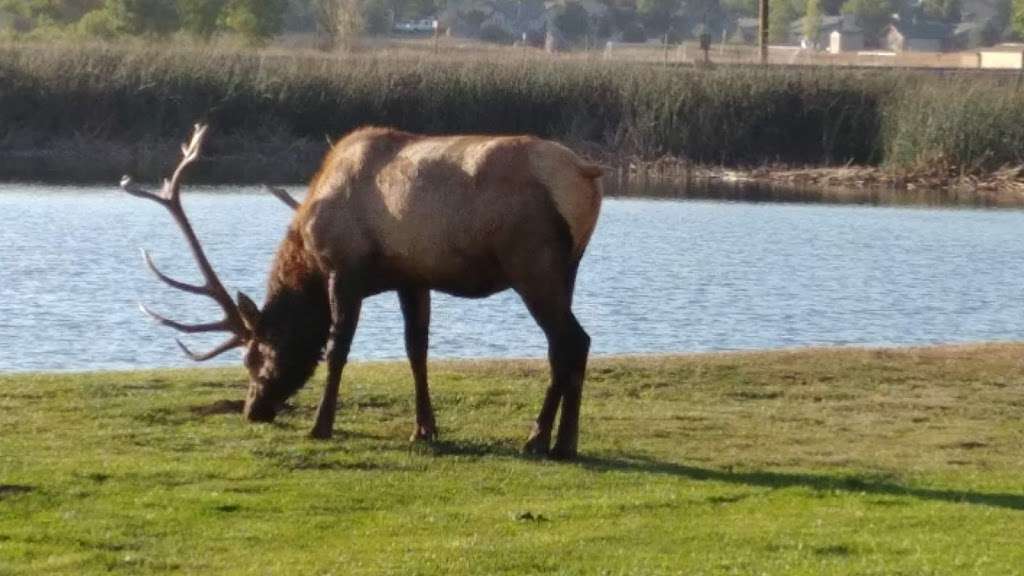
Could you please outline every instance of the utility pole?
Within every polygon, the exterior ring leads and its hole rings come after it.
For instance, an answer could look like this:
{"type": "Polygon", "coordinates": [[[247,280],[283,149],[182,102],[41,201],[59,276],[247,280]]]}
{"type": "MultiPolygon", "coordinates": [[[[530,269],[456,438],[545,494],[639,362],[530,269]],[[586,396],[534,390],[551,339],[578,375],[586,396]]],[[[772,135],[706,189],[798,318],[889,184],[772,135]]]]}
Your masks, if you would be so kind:
{"type": "Polygon", "coordinates": [[[761,64],[766,64],[768,60],[768,40],[769,18],[769,4],[768,0],[758,0],[759,8],[759,56],[761,64]]]}

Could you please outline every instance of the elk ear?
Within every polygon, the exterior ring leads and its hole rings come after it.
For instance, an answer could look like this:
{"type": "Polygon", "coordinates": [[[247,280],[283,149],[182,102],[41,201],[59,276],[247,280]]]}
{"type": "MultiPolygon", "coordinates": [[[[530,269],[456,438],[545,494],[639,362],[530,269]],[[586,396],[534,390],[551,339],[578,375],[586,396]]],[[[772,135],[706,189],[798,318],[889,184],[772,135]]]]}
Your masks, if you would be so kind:
{"type": "Polygon", "coordinates": [[[261,314],[259,308],[252,299],[242,292],[238,292],[237,297],[239,312],[245,325],[251,332],[255,332],[259,324],[261,314]]]}

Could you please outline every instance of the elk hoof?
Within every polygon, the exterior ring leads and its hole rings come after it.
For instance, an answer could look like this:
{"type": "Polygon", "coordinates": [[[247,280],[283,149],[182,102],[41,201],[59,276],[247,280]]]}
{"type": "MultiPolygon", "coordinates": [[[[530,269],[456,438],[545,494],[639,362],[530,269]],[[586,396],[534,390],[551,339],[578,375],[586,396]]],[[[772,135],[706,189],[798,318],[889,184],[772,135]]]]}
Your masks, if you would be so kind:
{"type": "Polygon", "coordinates": [[[550,446],[550,436],[542,435],[534,431],[529,438],[523,448],[523,452],[528,455],[537,456],[546,456],[549,454],[550,446]]]}
{"type": "Polygon", "coordinates": [[[432,442],[437,439],[438,434],[436,427],[429,425],[417,425],[414,430],[410,438],[410,442],[414,443],[419,442],[432,442]]]}
{"type": "Polygon", "coordinates": [[[577,455],[577,450],[576,446],[567,447],[561,446],[556,443],[555,447],[550,451],[549,456],[552,460],[561,461],[571,461],[576,459],[577,455]]]}
{"type": "Polygon", "coordinates": [[[309,435],[310,438],[318,440],[327,440],[331,438],[333,434],[332,430],[329,428],[314,427],[310,432],[309,435]]]}

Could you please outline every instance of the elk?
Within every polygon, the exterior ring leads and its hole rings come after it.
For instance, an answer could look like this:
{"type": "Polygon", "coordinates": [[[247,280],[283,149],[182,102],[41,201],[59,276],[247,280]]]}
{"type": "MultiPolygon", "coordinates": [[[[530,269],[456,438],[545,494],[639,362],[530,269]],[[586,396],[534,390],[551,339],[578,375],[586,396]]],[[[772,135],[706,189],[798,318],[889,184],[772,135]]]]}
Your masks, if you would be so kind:
{"type": "Polygon", "coordinates": [[[510,288],[516,291],[547,338],[551,380],[524,451],[557,459],[573,459],[577,452],[580,404],[590,340],[571,310],[578,266],[596,225],[602,198],[601,167],[584,161],[563,145],[531,136],[423,136],[386,128],[366,127],[351,132],[331,147],[301,203],[279,194],[296,212],[274,259],[262,309],[240,291],[234,301],[216,275],[182,207],[179,188],[186,169],[199,157],[207,128],[198,124],[189,143],[182,145],[183,158],[159,194],[146,191],[125,175],[120,185],[126,192],[164,205],[182,231],[206,283],[198,286],[166,277],[143,250],[145,264],[164,284],[213,299],[225,311],[221,321],[203,324],[182,324],[139,306],[159,323],[185,333],[223,331],[232,334],[224,343],[201,355],[177,343],[192,360],[203,361],[240,346],[250,379],[243,414],[251,422],[271,422],[287,399],[305,385],[325,353],[327,365],[326,383],[310,436],[324,440],[332,435],[341,378],[364,298],[387,291],[397,291],[405,325],[405,344],[415,384],[416,417],[412,440],[433,440],[437,434],[426,374],[431,289],[467,298],[482,298],[510,288]],[[561,413],[556,442],[551,446],[553,424],[560,407],[561,413]]]}

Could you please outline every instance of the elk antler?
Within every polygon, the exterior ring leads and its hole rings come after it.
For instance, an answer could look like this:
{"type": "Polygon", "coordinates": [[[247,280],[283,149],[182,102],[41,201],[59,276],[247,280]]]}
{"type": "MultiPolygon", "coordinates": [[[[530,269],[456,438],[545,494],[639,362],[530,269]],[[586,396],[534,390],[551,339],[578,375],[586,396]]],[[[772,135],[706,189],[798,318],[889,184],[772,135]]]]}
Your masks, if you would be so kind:
{"type": "Polygon", "coordinates": [[[189,142],[181,147],[183,157],[170,180],[164,180],[162,190],[158,194],[144,190],[126,174],[119,184],[127,194],[152,200],[167,209],[183,233],[205,281],[203,285],[193,285],[170,278],[159,270],[146,250],[142,251],[146,265],[157,278],[176,289],[209,297],[219,304],[224,311],[225,317],[218,322],[199,324],[184,324],[166,318],[150,310],[140,303],[140,309],[162,325],[187,333],[225,331],[234,333],[229,339],[205,354],[195,354],[178,339],[177,344],[192,360],[201,361],[212,358],[230,349],[241,345],[250,338],[250,331],[238,307],[219,280],[204,252],[196,235],[185,213],[180,200],[180,182],[186,168],[199,157],[207,126],[197,124],[189,142]]]}

